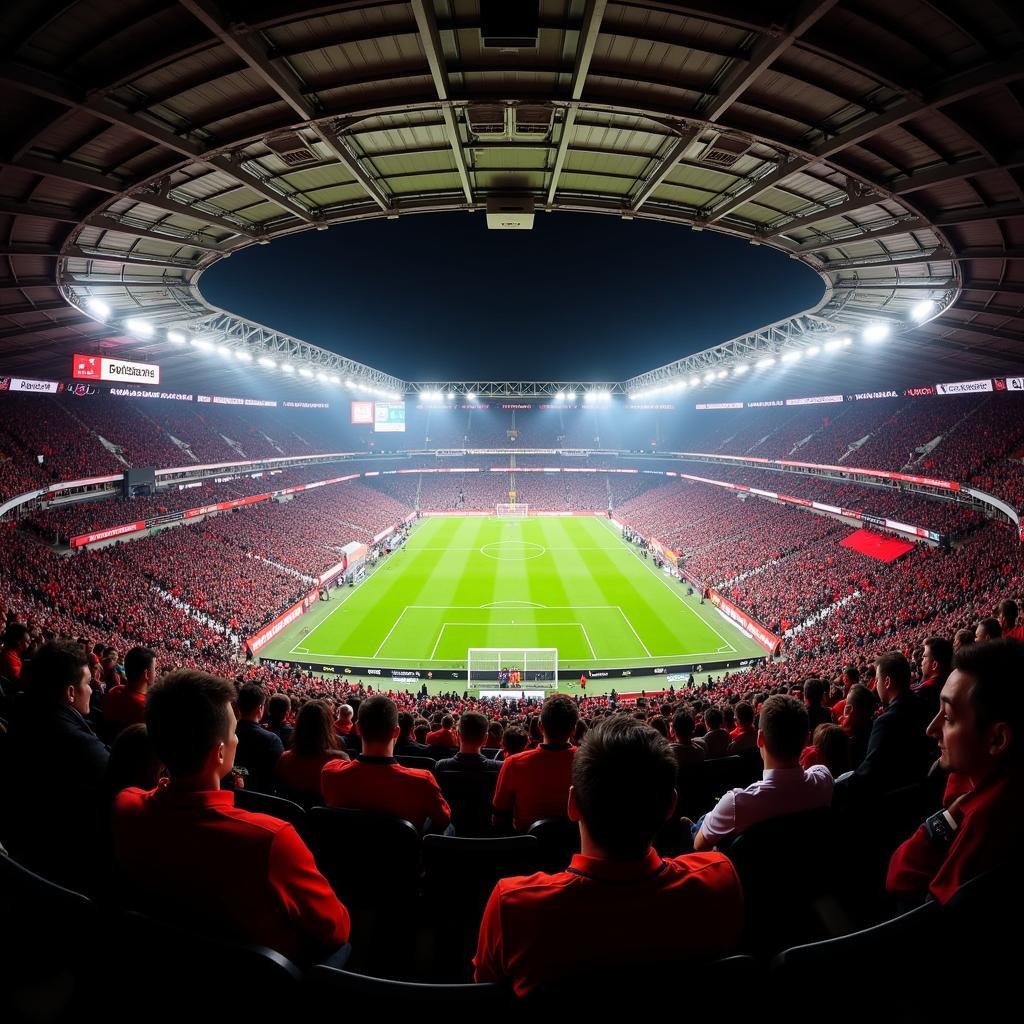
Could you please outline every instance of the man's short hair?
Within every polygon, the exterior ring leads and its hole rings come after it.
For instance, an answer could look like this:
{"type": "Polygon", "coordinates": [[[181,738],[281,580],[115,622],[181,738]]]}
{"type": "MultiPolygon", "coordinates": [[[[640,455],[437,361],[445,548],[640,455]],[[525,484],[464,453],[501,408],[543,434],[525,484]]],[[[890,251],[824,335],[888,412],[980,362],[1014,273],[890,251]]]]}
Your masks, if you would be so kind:
{"type": "Polygon", "coordinates": [[[975,631],[968,628],[961,628],[955,633],[954,642],[958,644],[960,648],[975,643],[975,631]]]}
{"type": "Polygon", "coordinates": [[[973,679],[969,696],[980,729],[997,722],[1005,722],[1010,725],[1012,738],[1011,756],[1016,760],[1020,760],[1024,722],[1024,643],[1008,638],[1002,638],[987,643],[971,645],[960,649],[954,657],[953,667],[973,679]]]}
{"type": "Polygon", "coordinates": [[[543,704],[540,715],[540,724],[547,740],[557,743],[564,743],[569,741],[573,734],[579,717],[578,709],[574,701],[564,695],[555,694],[549,697],[543,704]]]}
{"type": "Polygon", "coordinates": [[[846,699],[854,711],[861,711],[869,715],[873,715],[879,703],[877,695],[863,684],[857,683],[851,687],[846,699]]]}
{"type": "Polygon", "coordinates": [[[398,724],[398,709],[394,701],[384,695],[375,695],[368,698],[361,703],[358,714],[358,725],[360,737],[371,742],[383,742],[391,739],[398,724]]]}
{"type": "Polygon", "coordinates": [[[508,755],[516,754],[521,752],[526,749],[528,742],[528,736],[526,731],[518,725],[511,725],[505,729],[502,738],[502,746],[508,755]]]}
{"type": "Polygon", "coordinates": [[[407,711],[399,712],[397,720],[401,738],[406,738],[410,737],[415,726],[415,719],[413,715],[407,711]]]}
{"type": "Polygon", "coordinates": [[[807,741],[809,726],[809,717],[806,709],[802,702],[791,696],[776,694],[766,700],[761,711],[760,729],[764,735],[764,744],[767,751],[775,758],[790,761],[798,758],[807,741]]]}
{"type": "Polygon", "coordinates": [[[158,756],[173,778],[192,775],[201,770],[214,744],[230,740],[230,722],[229,705],[237,696],[232,681],[199,670],[181,669],[172,672],[162,678],[148,691],[145,713],[146,727],[158,756]]]}
{"type": "Polygon", "coordinates": [[[239,689],[237,700],[240,715],[247,715],[256,711],[266,703],[266,696],[262,687],[255,683],[246,683],[239,689]]]}
{"type": "Polygon", "coordinates": [[[291,701],[288,695],[283,693],[273,693],[267,702],[267,714],[268,720],[274,723],[283,723],[291,709],[291,701]]]}
{"type": "Polygon", "coordinates": [[[1007,621],[1009,628],[1014,628],[1018,619],[1019,609],[1017,602],[1011,599],[1003,599],[998,606],[998,611],[1007,621]]]}
{"type": "Polygon", "coordinates": [[[590,730],[577,752],[573,765],[572,778],[577,804],[588,831],[596,844],[613,856],[631,858],[642,856],[667,818],[674,793],[677,766],[666,739],[649,726],[628,716],[617,715],[600,721],[590,730]]]}
{"type": "Polygon", "coordinates": [[[54,641],[42,646],[28,664],[25,671],[27,691],[31,698],[47,702],[60,701],[69,686],[75,686],[81,681],[83,668],[88,666],[87,656],[77,643],[54,641]]]}
{"type": "Polygon", "coordinates": [[[130,649],[125,656],[124,663],[125,675],[127,682],[132,682],[138,679],[148,670],[153,667],[156,660],[156,653],[145,647],[137,646],[130,649]]]}
{"type": "Polygon", "coordinates": [[[929,653],[931,658],[939,662],[941,674],[948,675],[951,669],[954,651],[951,642],[944,637],[932,636],[925,640],[924,647],[929,653]]]}
{"type": "Polygon", "coordinates": [[[488,721],[485,715],[475,712],[467,712],[461,716],[459,724],[459,732],[461,739],[471,743],[483,742],[486,738],[488,733],[488,721]]]}
{"type": "Polygon", "coordinates": [[[902,692],[909,690],[911,679],[911,669],[910,664],[906,657],[899,651],[888,651],[879,656],[876,661],[879,678],[889,678],[891,686],[902,692]]]}
{"type": "Polygon", "coordinates": [[[441,723],[441,727],[445,729],[451,729],[453,725],[453,719],[451,715],[446,714],[442,716],[441,723]]]}
{"type": "Polygon", "coordinates": [[[985,632],[989,640],[994,640],[1002,637],[1002,628],[997,618],[989,617],[981,620],[978,624],[985,632]]]}
{"type": "Polygon", "coordinates": [[[704,712],[704,722],[708,731],[716,730],[722,727],[724,718],[721,710],[716,706],[711,706],[704,712]]]}
{"type": "Polygon", "coordinates": [[[851,684],[856,684],[860,678],[860,672],[856,665],[852,664],[848,664],[843,671],[843,676],[847,679],[851,681],[851,684]]]}
{"type": "Polygon", "coordinates": [[[738,723],[744,726],[749,726],[753,724],[755,716],[754,708],[750,703],[743,701],[736,705],[736,719],[738,723]]]}
{"type": "Polygon", "coordinates": [[[341,719],[351,720],[354,714],[352,706],[346,703],[342,703],[338,708],[338,718],[341,719]]]}
{"type": "Polygon", "coordinates": [[[826,685],[824,680],[817,678],[812,678],[805,681],[803,689],[804,698],[807,704],[814,705],[820,704],[824,698],[826,685]]]}
{"type": "Polygon", "coordinates": [[[672,727],[675,734],[678,739],[688,739],[692,738],[695,725],[693,716],[687,708],[682,708],[674,714],[672,721],[672,727]]]}
{"type": "Polygon", "coordinates": [[[18,622],[11,622],[6,627],[3,634],[2,641],[3,646],[8,647],[13,646],[31,637],[29,628],[26,624],[18,622]]]}

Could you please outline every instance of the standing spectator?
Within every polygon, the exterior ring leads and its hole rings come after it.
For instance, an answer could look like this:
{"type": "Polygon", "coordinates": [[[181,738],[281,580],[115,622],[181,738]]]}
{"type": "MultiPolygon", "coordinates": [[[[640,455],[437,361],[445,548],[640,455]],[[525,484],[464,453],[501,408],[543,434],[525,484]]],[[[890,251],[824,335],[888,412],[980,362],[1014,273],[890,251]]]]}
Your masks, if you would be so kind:
{"type": "Polygon", "coordinates": [[[501,742],[501,749],[496,759],[500,762],[515,754],[519,754],[527,749],[528,743],[528,735],[524,729],[516,725],[511,725],[503,731],[501,742]]]}
{"type": "Polygon", "coordinates": [[[808,735],[808,712],[798,699],[784,695],[773,695],[765,701],[761,714],[757,743],[764,761],[763,778],[745,789],[735,789],[724,795],[712,810],[697,823],[690,823],[696,851],[707,850],[760,822],[773,818],[829,806],[833,789],[833,777],[824,765],[813,765],[805,771],[798,763],[808,735]]]}
{"type": "Polygon", "coordinates": [[[0,678],[8,680],[17,687],[21,678],[23,664],[22,657],[29,648],[31,640],[31,634],[29,628],[25,624],[17,622],[10,622],[5,629],[0,647],[0,678]]]}
{"type": "Polygon", "coordinates": [[[842,688],[842,698],[837,701],[832,708],[833,719],[838,722],[845,712],[845,708],[847,697],[852,687],[860,682],[860,673],[856,665],[850,664],[844,668],[842,675],[839,680],[842,688]]]}
{"type": "Polygon", "coordinates": [[[315,865],[312,855],[293,827],[280,819],[235,808],[233,792],[221,788],[221,781],[231,771],[238,743],[232,706],[235,690],[229,681],[199,671],[179,670],[163,678],[152,688],[147,705],[146,725],[155,749],[170,776],[149,792],[134,788],[123,790],[115,801],[113,823],[115,854],[129,888],[150,912],[230,936],[239,941],[267,946],[302,964],[327,954],[349,940],[349,915],[315,865]]]}
{"type": "Polygon", "coordinates": [[[308,803],[322,801],[321,782],[322,771],[326,764],[334,760],[349,761],[349,754],[339,749],[330,711],[324,701],[312,700],[306,702],[300,710],[292,733],[290,748],[281,755],[275,766],[275,776],[280,786],[284,788],[288,796],[308,803]]]}
{"type": "Polygon", "coordinates": [[[638,720],[616,715],[590,730],[573,765],[567,813],[580,826],[581,849],[565,872],[506,878],[498,882],[484,911],[474,963],[476,982],[509,982],[518,996],[585,970],[626,968],[630,965],[722,956],[736,947],[743,924],[742,894],[737,874],[728,859],[716,853],[691,854],[665,860],[651,846],[655,833],[674,811],[676,764],[663,737],[638,720]],[[700,922],[700,927],[680,927],[681,922],[700,922]]]}
{"type": "Polygon", "coordinates": [[[246,683],[239,691],[237,701],[239,712],[237,728],[238,748],[236,759],[238,765],[247,769],[246,787],[264,793],[273,793],[274,768],[283,751],[283,745],[278,736],[264,728],[261,724],[265,711],[266,699],[264,690],[257,683],[246,683]]]}
{"type": "Polygon", "coordinates": [[[103,720],[102,731],[106,742],[112,742],[123,729],[130,725],[144,722],[146,695],[156,676],[156,653],[146,647],[132,647],[126,655],[124,663],[125,673],[125,683],[114,686],[107,694],[103,706],[103,720]]]}
{"type": "Polygon", "coordinates": [[[859,682],[851,688],[847,696],[844,715],[842,717],[841,726],[849,741],[850,768],[855,769],[860,765],[866,756],[876,713],[879,703],[875,693],[859,682]]]}
{"type": "Polygon", "coordinates": [[[947,807],[931,817],[894,852],[888,869],[887,890],[894,895],[919,900],[932,896],[944,905],[965,882],[1002,864],[1018,862],[1024,850],[1024,830],[1020,810],[1022,803],[1022,736],[1024,732],[1024,645],[1010,639],[966,647],[955,656],[953,671],[941,691],[941,709],[927,730],[938,743],[941,767],[967,780],[968,788],[947,807]]]}
{"type": "Polygon", "coordinates": [[[516,832],[525,832],[534,821],[550,817],[565,817],[575,749],[570,743],[579,715],[576,703],[566,696],[555,694],[543,703],[539,720],[542,741],[536,748],[505,758],[499,776],[494,796],[495,824],[505,828],[510,823],[516,832]]]}

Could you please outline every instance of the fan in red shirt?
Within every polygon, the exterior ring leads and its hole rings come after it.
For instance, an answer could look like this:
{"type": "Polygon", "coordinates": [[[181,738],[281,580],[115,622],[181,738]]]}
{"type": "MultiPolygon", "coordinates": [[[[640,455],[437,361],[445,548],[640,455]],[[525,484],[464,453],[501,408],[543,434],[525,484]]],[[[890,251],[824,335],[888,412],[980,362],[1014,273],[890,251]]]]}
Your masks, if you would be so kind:
{"type": "Polygon", "coordinates": [[[321,777],[321,788],[325,803],[330,806],[389,814],[412,822],[418,829],[443,832],[450,824],[451,812],[431,771],[406,768],[398,764],[393,755],[394,745],[400,734],[397,706],[393,700],[382,695],[376,695],[363,701],[359,706],[357,730],[362,740],[362,752],[352,761],[331,761],[324,767],[321,777]]]}
{"type": "Polygon", "coordinates": [[[651,847],[655,834],[676,808],[676,763],[663,736],[644,723],[627,716],[612,716],[589,730],[575,758],[568,800],[569,818],[580,825],[581,849],[565,872],[506,878],[498,881],[483,915],[474,962],[476,982],[509,982],[520,997],[553,982],[573,983],[573,975],[673,959],[718,957],[736,949],[743,923],[743,900],[739,879],[730,861],[720,853],[699,853],[664,859],[651,847]]]}
{"type": "Polygon", "coordinates": [[[1020,811],[1024,796],[1022,744],[1024,733],[1024,643],[1003,639],[960,648],[954,660],[954,669],[942,689],[940,710],[928,728],[928,734],[938,741],[941,767],[969,780],[970,788],[933,816],[894,852],[890,862],[886,886],[889,892],[906,899],[921,901],[930,895],[944,905],[970,879],[1017,858],[1024,852],[1024,831],[1020,811]]]}
{"type": "Polygon", "coordinates": [[[179,670],[166,676],[150,690],[145,721],[155,749],[170,775],[153,791],[125,788],[115,800],[113,819],[114,849],[132,900],[158,916],[175,919],[252,944],[270,947],[299,962],[309,962],[330,953],[349,940],[350,917],[314,864],[312,855],[293,827],[280,819],[235,808],[233,794],[220,788],[221,781],[232,769],[238,740],[235,735],[234,686],[229,681],[197,670],[179,670]]]}
{"type": "Polygon", "coordinates": [[[16,684],[20,680],[22,669],[22,656],[30,645],[30,630],[25,624],[15,622],[9,624],[5,630],[0,648],[0,676],[16,684]]]}
{"type": "Polygon", "coordinates": [[[997,617],[1003,632],[1004,637],[1024,642],[1024,625],[1018,625],[1019,609],[1017,602],[1011,599],[1006,599],[1000,602],[997,611],[997,617]]]}
{"type": "Polygon", "coordinates": [[[566,696],[556,694],[545,701],[540,714],[540,730],[544,740],[536,748],[506,758],[499,775],[493,800],[496,826],[505,827],[510,823],[516,832],[526,831],[533,822],[544,818],[565,816],[575,748],[570,743],[580,715],[576,703],[566,696]]]}
{"type": "Polygon", "coordinates": [[[428,746],[435,746],[447,749],[458,748],[459,744],[458,733],[453,729],[454,719],[449,715],[443,715],[440,727],[426,734],[425,741],[428,746]]]}
{"type": "Polygon", "coordinates": [[[109,744],[126,726],[144,722],[146,697],[149,688],[155,680],[156,670],[156,653],[144,647],[134,647],[126,654],[124,662],[126,683],[114,686],[106,695],[102,707],[103,725],[103,737],[109,744]]]}
{"type": "Polygon", "coordinates": [[[322,769],[330,762],[336,760],[348,761],[350,755],[337,748],[337,738],[332,726],[332,717],[326,704],[319,700],[312,700],[305,703],[299,712],[290,742],[290,748],[279,757],[274,768],[275,777],[292,798],[307,802],[322,801],[321,785],[322,769]]]}

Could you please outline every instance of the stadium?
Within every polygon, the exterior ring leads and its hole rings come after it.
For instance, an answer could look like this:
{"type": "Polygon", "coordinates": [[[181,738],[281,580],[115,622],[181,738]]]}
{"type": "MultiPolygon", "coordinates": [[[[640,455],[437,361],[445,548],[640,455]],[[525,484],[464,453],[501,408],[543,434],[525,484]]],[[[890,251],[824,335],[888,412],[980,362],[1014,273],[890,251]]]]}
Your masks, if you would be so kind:
{"type": "Polygon", "coordinates": [[[272,1016],[397,1007],[598,1009],[634,1002],[637,982],[704,999],[728,1020],[772,1004],[916,1019],[970,1005],[1017,964],[991,919],[1020,912],[1024,538],[1024,17],[1002,0],[659,2],[652,0],[384,0],[14,2],[0,13],[3,150],[0,175],[0,1016],[13,1022],[194,1014],[272,1016]],[[935,969],[952,959],[964,980],[949,993],[935,969]],[[115,984],[95,972],[108,958],[120,966],[115,984]]]}

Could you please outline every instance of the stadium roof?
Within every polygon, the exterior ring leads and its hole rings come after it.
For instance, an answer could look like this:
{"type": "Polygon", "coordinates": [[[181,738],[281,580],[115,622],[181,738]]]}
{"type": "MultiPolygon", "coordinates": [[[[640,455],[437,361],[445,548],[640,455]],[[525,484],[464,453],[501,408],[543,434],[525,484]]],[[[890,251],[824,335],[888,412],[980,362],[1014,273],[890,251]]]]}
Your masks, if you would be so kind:
{"type": "MultiPolygon", "coordinates": [[[[532,199],[538,212],[567,210],[668,221],[686,228],[721,231],[787,252],[819,273],[825,286],[821,304],[803,316],[650,374],[623,384],[629,391],[789,345],[798,347],[884,318],[904,333],[869,359],[849,360],[844,383],[859,387],[1024,371],[1024,14],[994,0],[847,0],[675,3],[646,0],[541,0],[535,32],[514,40],[482,34],[480,3],[461,0],[325,3],[195,0],[94,2],[17,0],[0,11],[3,152],[0,156],[0,371],[66,377],[69,354],[104,346],[123,356],[151,357],[181,377],[197,364],[196,351],[166,339],[168,328],[389,391],[405,389],[400,367],[372,369],[208,306],[198,289],[204,269],[242,248],[295,232],[429,211],[483,211],[493,196],[532,199]],[[119,326],[127,316],[144,317],[160,329],[149,341],[129,336],[119,326]],[[108,304],[108,324],[85,311],[90,298],[108,304]],[[927,322],[909,327],[914,308],[927,322]]],[[[233,359],[213,365],[240,386],[251,369],[233,359]]],[[[790,371],[787,382],[821,383],[803,363],[790,371]]]]}

